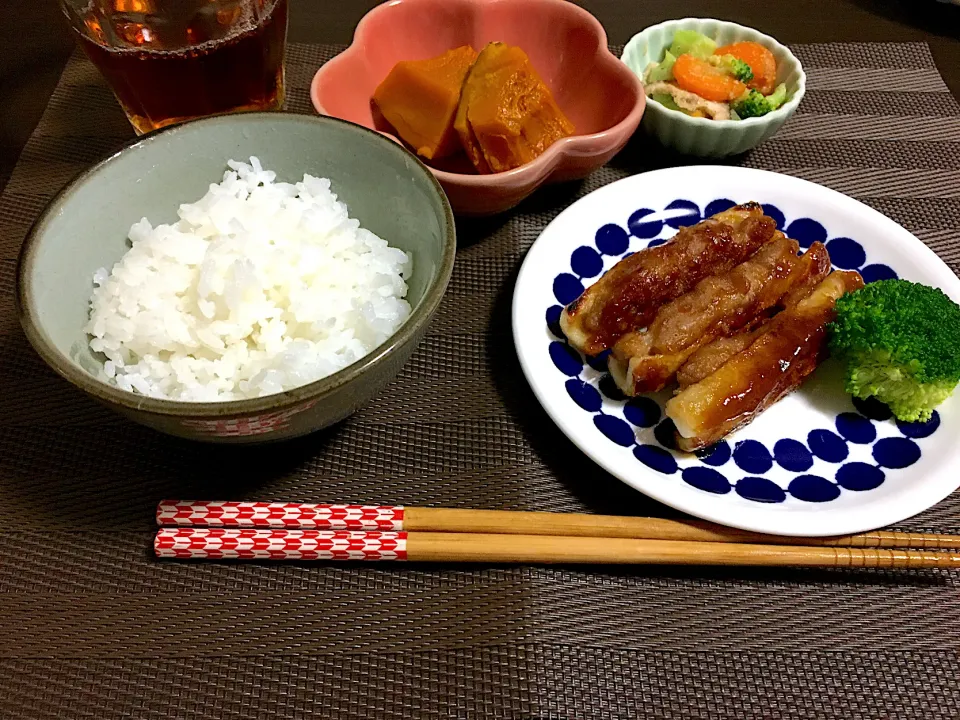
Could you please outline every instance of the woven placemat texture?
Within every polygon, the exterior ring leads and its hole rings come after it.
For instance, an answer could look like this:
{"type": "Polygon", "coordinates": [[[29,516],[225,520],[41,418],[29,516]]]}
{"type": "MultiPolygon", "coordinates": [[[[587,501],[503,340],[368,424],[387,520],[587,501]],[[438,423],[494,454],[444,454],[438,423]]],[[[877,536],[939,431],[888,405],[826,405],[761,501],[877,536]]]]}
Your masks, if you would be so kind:
{"type": "MultiPolygon", "coordinates": [[[[98,73],[81,57],[72,58],[0,201],[0,713],[2,718],[584,718],[923,720],[960,717],[960,581],[948,574],[924,572],[404,566],[155,562],[150,555],[154,505],[163,497],[355,502],[672,515],[593,466],[549,421],[523,379],[512,345],[509,311],[513,284],[523,254],[549,220],[575,199],[620,177],[678,162],[637,139],[609,165],[583,182],[545,189],[505,217],[459,223],[460,248],[452,282],[428,337],[396,381],[371,405],[333,429],[276,447],[210,447],[171,439],[118,418],[57,378],[30,349],[18,326],[13,301],[15,260],[23,237],[41,208],[74,174],[132,137],[130,128],[98,73]]],[[[795,46],[808,71],[809,89],[798,113],[775,138],[736,162],[802,177],[850,194],[895,219],[933,248],[955,271],[960,269],[960,108],[943,83],[925,44],[795,46]]],[[[289,110],[311,112],[307,89],[314,70],[340,48],[292,45],[288,56],[289,110]]],[[[902,525],[904,529],[960,532],[960,494],[902,525]]]]}

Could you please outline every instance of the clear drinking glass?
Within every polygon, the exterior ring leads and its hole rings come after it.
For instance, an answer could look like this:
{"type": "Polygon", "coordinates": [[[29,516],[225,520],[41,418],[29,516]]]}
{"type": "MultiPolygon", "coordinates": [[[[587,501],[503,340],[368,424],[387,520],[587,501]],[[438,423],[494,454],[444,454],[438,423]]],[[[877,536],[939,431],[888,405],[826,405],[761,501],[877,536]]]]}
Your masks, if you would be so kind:
{"type": "Polygon", "coordinates": [[[108,82],[137,134],[200,116],[235,111],[280,109],[284,99],[284,62],[288,0],[58,0],[80,38],[80,45],[108,82]]]}

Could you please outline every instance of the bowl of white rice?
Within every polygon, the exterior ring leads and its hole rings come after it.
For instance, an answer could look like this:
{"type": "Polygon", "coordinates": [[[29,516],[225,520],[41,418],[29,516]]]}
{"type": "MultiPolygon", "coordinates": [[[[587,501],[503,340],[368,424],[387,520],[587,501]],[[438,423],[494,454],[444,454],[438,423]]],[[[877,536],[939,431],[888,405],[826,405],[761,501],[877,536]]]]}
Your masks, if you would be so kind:
{"type": "Polygon", "coordinates": [[[198,120],[145,136],[80,175],[50,203],[24,242],[17,274],[17,301],[22,326],[31,344],[52,368],[83,391],[134,420],[173,435],[216,442],[263,442],[303,435],[339,421],[376,396],[397,374],[424,334],[450,280],[456,247],[454,222],[448,201],[431,173],[411,153],[375,132],[332,118],[273,113],[249,113],[198,120]]]}

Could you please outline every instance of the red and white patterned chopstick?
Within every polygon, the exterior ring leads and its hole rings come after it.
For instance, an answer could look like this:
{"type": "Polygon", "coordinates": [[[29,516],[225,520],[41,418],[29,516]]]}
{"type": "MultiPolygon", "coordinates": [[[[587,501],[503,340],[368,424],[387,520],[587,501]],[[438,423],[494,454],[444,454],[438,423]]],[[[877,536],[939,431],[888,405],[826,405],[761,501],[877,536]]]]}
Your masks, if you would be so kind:
{"type": "Polygon", "coordinates": [[[154,542],[155,555],[162,558],[203,559],[325,560],[406,560],[407,533],[401,532],[303,530],[283,530],[248,528],[160,528],[154,542]]]}
{"type": "Polygon", "coordinates": [[[399,531],[403,529],[404,508],[400,506],[371,506],[365,505],[222,501],[187,501],[165,500],[159,503],[156,513],[157,523],[161,526],[261,527],[301,529],[367,531],[399,531]]]}
{"type": "Polygon", "coordinates": [[[960,549],[960,536],[928,533],[907,533],[881,530],[841,537],[805,538],[771,536],[729,528],[701,521],[566,513],[344,504],[309,504],[277,502],[163,500],[157,507],[156,518],[159,526],[349,531],[398,532],[422,532],[624,538],[721,543],[745,543],[870,548],[960,549]]]}
{"type": "Polygon", "coordinates": [[[154,541],[157,557],[187,559],[294,560],[402,560],[432,562],[664,564],[837,567],[928,568],[934,567],[960,569],[960,554],[928,551],[723,543],[600,537],[426,532],[344,531],[217,527],[197,528],[160,528],[154,541]]]}

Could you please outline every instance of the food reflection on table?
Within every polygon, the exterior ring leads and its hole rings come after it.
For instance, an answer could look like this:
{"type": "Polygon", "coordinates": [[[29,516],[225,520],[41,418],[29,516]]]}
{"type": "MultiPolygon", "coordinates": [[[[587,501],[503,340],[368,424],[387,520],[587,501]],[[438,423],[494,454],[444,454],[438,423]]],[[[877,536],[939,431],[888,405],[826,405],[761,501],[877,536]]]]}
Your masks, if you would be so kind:
{"type": "Polygon", "coordinates": [[[423,159],[441,168],[437,161],[465,155],[467,161],[454,166],[482,174],[504,172],[521,166],[537,158],[557,141],[574,133],[574,126],[566,117],[522,48],[493,41],[478,53],[469,46],[459,47],[431,59],[398,62],[376,90],[372,99],[376,109],[397,135],[423,159]]]}

